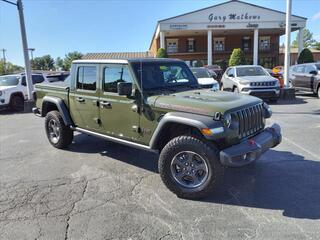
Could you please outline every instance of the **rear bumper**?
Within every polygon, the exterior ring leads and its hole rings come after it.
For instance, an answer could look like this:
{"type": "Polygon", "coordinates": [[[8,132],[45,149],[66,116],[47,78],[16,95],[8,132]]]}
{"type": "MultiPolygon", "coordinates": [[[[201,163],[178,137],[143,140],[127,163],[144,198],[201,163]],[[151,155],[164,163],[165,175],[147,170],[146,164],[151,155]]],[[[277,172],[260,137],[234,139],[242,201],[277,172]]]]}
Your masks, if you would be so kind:
{"type": "Polygon", "coordinates": [[[270,127],[265,129],[264,131],[257,135],[252,138],[238,144],[225,149],[220,152],[220,160],[221,164],[225,166],[236,167],[240,167],[248,164],[258,159],[265,152],[271,148],[277,146],[281,142],[282,138],[280,126],[277,124],[275,124],[270,127]]]}

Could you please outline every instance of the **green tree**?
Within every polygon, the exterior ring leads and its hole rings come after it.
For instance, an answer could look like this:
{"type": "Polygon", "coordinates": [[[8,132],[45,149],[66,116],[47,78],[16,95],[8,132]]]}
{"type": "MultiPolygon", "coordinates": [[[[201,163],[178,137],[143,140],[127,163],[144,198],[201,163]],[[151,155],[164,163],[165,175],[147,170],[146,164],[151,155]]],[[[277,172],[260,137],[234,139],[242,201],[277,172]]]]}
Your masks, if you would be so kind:
{"type": "Polygon", "coordinates": [[[16,73],[23,71],[23,67],[16,65],[13,64],[9,62],[6,62],[5,67],[4,65],[4,61],[2,60],[0,60],[0,75],[16,73]]]}
{"type": "Polygon", "coordinates": [[[245,65],[246,63],[245,55],[243,51],[239,48],[236,48],[235,50],[234,48],[229,61],[229,66],[245,65]]]}
{"type": "Polygon", "coordinates": [[[54,60],[50,55],[45,55],[41,57],[37,57],[32,60],[31,61],[31,65],[33,70],[45,70],[50,71],[48,70],[53,70],[55,69],[54,60]]]}
{"type": "Polygon", "coordinates": [[[297,60],[298,64],[307,63],[314,62],[313,56],[311,51],[307,48],[304,48],[300,54],[297,60]]]}
{"type": "Polygon", "coordinates": [[[68,71],[70,70],[71,65],[72,61],[77,60],[82,58],[83,54],[79,52],[75,51],[73,52],[71,52],[65,55],[65,57],[63,61],[63,70],[68,71]]]}
{"type": "MultiPolygon", "coordinates": [[[[313,33],[311,33],[308,29],[304,29],[303,32],[303,47],[306,48],[310,47],[316,42],[313,38],[313,33]]],[[[298,47],[298,34],[297,34],[296,38],[292,43],[292,47],[298,47]]]]}
{"type": "Polygon", "coordinates": [[[313,44],[313,47],[318,50],[320,50],[320,42],[317,42],[313,44]]]}
{"type": "Polygon", "coordinates": [[[64,69],[64,62],[62,58],[58,57],[57,57],[55,61],[55,68],[56,70],[60,70],[64,69]]]}
{"type": "Polygon", "coordinates": [[[166,50],[163,48],[159,48],[157,51],[156,57],[159,58],[168,58],[168,56],[166,50]]]}

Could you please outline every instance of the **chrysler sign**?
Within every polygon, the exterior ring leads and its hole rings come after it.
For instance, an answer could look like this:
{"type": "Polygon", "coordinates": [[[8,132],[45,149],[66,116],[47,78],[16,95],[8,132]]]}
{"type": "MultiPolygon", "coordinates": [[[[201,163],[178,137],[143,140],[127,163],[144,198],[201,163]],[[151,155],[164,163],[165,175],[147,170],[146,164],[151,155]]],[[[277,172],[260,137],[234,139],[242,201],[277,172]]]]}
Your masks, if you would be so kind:
{"type": "Polygon", "coordinates": [[[260,15],[251,15],[247,13],[239,14],[233,13],[231,13],[227,15],[218,15],[210,14],[208,17],[209,21],[212,22],[224,22],[228,20],[229,21],[246,20],[252,21],[253,20],[260,20],[260,15]]]}

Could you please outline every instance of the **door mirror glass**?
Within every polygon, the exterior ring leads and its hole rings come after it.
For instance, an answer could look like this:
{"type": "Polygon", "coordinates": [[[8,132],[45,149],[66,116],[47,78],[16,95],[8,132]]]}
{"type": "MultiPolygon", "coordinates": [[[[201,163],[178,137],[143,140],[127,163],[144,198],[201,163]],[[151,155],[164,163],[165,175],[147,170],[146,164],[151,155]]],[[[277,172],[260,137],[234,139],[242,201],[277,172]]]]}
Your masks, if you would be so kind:
{"type": "Polygon", "coordinates": [[[128,96],[132,94],[132,83],[124,82],[118,82],[117,87],[117,91],[120,96],[128,96]]]}
{"type": "Polygon", "coordinates": [[[313,70],[309,72],[309,74],[316,75],[317,75],[317,71],[315,70],[313,70]]]}
{"type": "Polygon", "coordinates": [[[228,77],[233,78],[234,78],[234,73],[233,75],[232,73],[228,75],[228,77]]]}

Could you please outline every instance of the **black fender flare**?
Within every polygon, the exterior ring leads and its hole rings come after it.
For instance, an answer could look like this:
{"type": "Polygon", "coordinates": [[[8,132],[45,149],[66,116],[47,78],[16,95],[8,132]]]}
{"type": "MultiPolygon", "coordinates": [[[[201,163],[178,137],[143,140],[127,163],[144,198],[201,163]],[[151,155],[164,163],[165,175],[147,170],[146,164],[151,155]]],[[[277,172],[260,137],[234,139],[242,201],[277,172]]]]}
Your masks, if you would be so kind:
{"type": "MultiPolygon", "coordinates": [[[[201,132],[202,129],[207,128],[211,129],[223,127],[223,123],[221,121],[217,121],[212,118],[214,117],[190,113],[180,112],[170,112],[162,116],[157,127],[154,132],[151,138],[149,145],[151,149],[156,149],[157,144],[162,133],[165,129],[167,125],[167,124],[174,123],[182,124],[188,126],[196,128],[201,132]]],[[[203,136],[209,140],[213,140],[217,137],[215,136],[209,137],[207,136],[203,136]]]]}
{"type": "Polygon", "coordinates": [[[42,103],[42,107],[41,111],[42,117],[45,117],[45,109],[46,103],[51,103],[55,105],[60,113],[65,125],[69,126],[73,126],[74,125],[70,115],[70,113],[67,107],[62,99],[60,98],[49,96],[45,96],[43,99],[42,103]]]}

